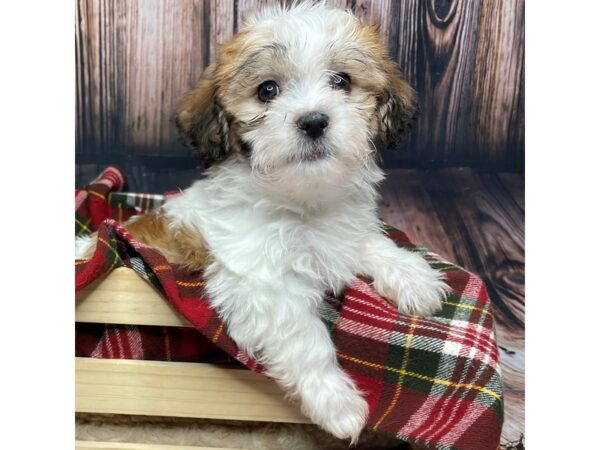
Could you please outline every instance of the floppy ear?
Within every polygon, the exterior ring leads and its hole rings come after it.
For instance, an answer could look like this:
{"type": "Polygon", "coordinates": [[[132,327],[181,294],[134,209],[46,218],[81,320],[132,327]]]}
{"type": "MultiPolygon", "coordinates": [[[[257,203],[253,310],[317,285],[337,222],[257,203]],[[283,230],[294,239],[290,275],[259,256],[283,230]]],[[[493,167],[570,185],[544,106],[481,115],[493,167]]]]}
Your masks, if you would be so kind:
{"type": "Polygon", "coordinates": [[[191,147],[197,157],[207,167],[213,163],[224,160],[230,152],[229,138],[229,125],[226,113],[218,101],[216,94],[217,88],[214,78],[215,69],[210,65],[205,71],[202,78],[198,84],[185,98],[175,118],[175,122],[187,145],[191,147]]]}
{"type": "Polygon", "coordinates": [[[409,130],[413,120],[418,110],[417,97],[416,93],[396,68],[391,68],[388,72],[388,82],[387,86],[379,97],[376,113],[379,125],[378,130],[379,137],[388,149],[400,143],[405,135],[409,130]]]}

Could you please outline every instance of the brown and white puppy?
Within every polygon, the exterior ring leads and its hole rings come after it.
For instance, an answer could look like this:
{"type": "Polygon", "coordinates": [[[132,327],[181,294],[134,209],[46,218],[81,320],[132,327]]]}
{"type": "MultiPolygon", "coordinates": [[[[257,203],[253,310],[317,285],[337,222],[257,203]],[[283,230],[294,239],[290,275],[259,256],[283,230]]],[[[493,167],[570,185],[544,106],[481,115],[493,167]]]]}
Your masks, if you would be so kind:
{"type": "MultiPolygon", "coordinates": [[[[339,292],[360,273],[372,277],[375,289],[406,314],[431,314],[438,309],[447,288],[440,273],[432,269],[419,255],[399,248],[383,234],[377,214],[377,183],[383,179],[373,141],[379,139],[390,146],[400,141],[415,110],[415,95],[387,54],[375,28],[362,26],[351,13],[307,2],[288,7],[269,7],[246,21],[244,29],[222,48],[217,63],[207,69],[197,88],[186,98],[176,121],[181,131],[202,160],[211,166],[206,176],[154,213],[132,219],[125,225],[136,238],[161,250],[169,261],[204,270],[207,293],[235,342],[250,355],[258,358],[286,391],[300,400],[303,410],[313,421],[336,436],[356,440],[365,423],[369,408],[354,384],[337,363],[335,349],[317,312],[325,291],[339,292]]],[[[89,257],[95,242],[90,238],[77,241],[78,257],[89,257]]]]}

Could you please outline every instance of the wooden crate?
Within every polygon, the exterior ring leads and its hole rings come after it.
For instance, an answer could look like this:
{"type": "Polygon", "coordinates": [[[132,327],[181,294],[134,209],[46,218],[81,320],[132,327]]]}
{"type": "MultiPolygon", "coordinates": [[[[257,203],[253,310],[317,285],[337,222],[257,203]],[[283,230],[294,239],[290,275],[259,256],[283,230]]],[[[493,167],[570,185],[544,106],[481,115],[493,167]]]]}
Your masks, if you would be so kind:
{"type": "MultiPolygon", "coordinates": [[[[76,412],[239,420],[296,423],[310,423],[295,404],[285,399],[283,391],[274,383],[263,376],[246,369],[228,368],[212,364],[84,358],[76,358],[76,412]]],[[[179,315],[155,289],[129,268],[117,268],[107,276],[76,294],[76,322],[191,327],[189,323],[179,315]]],[[[78,449],[162,450],[161,446],[134,444],[122,444],[80,441],[76,444],[78,449]]],[[[182,447],[181,450],[194,449],[201,450],[201,447],[182,447]]]]}

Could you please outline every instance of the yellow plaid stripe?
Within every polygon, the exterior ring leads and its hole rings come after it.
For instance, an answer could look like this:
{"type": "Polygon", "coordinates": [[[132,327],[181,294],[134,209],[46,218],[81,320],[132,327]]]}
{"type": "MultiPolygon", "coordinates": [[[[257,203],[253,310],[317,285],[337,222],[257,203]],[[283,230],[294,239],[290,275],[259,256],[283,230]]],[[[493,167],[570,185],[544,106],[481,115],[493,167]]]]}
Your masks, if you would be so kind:
{"type": "Polygon", "coordinates": [[[385,412],[375,424],[373,428],[377,429],[381,423],[388,415],[395,406],[396,405],[401,393],[403,380],[406,373],[406,368],[408,363],[410,347],[412,342],[412,338],[417,325],[418,317],[414,315],[411,319],[411,322],[407,336],[406,344],[405,353],[404,353],[396,389],[393,398],[385,412]]]}
{"type": "Polygon", "coordinates": [[[344,354],[338,353],[337,357],[370,367],[400,373],[404,375],[426,381],[451,387],[466,388],[466,389],[477,390],[486,394],[500,401],[501,396],[495,392],[481,386],[463,383],[455,383],[450,381],[427,376],[409,371],[386,366],[366,361],[344,354]]]}
{"type": "Polygon", "coordinates": [[[94,191],[90,190],[89,189],[88,193],[96,196],[97,197],[98,197],[103,200],[106,200],[106,198],[102,195],[94,191]]]}
{"type": "Polygon", "coordinates": [[[113,247],[104,239],[100,237],[98,237],[98,241],[102,243],[107,246],[114,256],[113,262],[111,266],[108,270],[109,271],[113,269],[120,259],[119,255],[117,253],[113,247]]]}
{"type": "Polygon", "coordinates": [[[87,232],[91,233],[92,232],[89,226],[91,220],[88,220],[85,224],[80,221],[76,218],[75,219],[76,223],[82,228],[81,232],[87,232]]]}
{"type": "Polygon", "coordinates": [[[205,282],[204,281],[198,282],[190,282],[176,281],[176,284],[180,286],[187,287],[195,287],[204,286],[205,284],[205,282]]]}
{"type": "Polygon", "coordinates": [[[470,305],[452,302],[446,301],[444,301],[441,303],[454,306],[466,309],[475,310],[479,311],[483,314],[488,314],[489,312],[488,311],[481,308],[470,305]]]}
{"type": "Polygon", "coordinates": [[[212,340],[215,344],[218,340],[222,332],[224,327],[224,323],[221,323],[212,339],[212,340]]]}

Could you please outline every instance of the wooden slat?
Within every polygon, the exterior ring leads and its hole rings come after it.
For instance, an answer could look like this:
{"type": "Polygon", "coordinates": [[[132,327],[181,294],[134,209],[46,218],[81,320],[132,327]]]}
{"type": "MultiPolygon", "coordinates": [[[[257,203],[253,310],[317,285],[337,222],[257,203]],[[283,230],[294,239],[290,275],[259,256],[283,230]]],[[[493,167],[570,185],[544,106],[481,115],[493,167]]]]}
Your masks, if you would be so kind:
{"type": "Polygon", "coordinates": [[[483,153],[493,169],[504,166],[509,168],[522,170],[524,166],[525,100],[524,40],[525,24],[525,0],[489,0],[481,3],[483,7],[479,19],[480,24],[473,78],[472,108],[469,123],[473,128],[463,125],[476,138],[471,147],[483,153]]]}
{"type": "Polygon", "coordinates": [[[167,301],[147,282],[139,277],[134,271],[128,268],[117,268],[103,279],[92,284],[76,294],[76,321],[81,322],[120,324],[145,325],[179,326],[190,327],[189,323],[171,307],[167,301]]]}
{"type": "Polygon", "coordinates": [[[76,412],[83,412],[221,419],[295,423],[310,423],[296,405],[284,399],[284,393],[274,382],[261,375],[245,369],[228,369],[209,364],[150,361],[116,360],[85,358],[76,358],[76,412]]]}
{"type": "Polygon", "coordinates": [[[472,149],[473,130],[465,124],[476,100],[470,94],[474,75],[475,53],[480,26],[479,19],[484,2],[470,2],[459,0],[446,9],[438,10],[435,6],[439,2],[411,0],[407,2],[401,2],[400,15],[407,25],[400,29],[398,47],[399,59],[407,62],[401,65],[406,72],[409,80],[415,86],[420,95],[420,116],[410,136],[409,152],[421,159],[439,162],[460,156],[463,161],[472,156],[467,153],[472,149]],[[423,55],[422,61],[416,55],[423,55]]]}
{"type": "Polygon", "coordinates": [[[165,445],[148,444],[138,443],[129,443],[107,442],[81,441],[76,441],[75,446],[76,450],[237,450],[235,449],[226,448],[204,447],[195,446],[165,445]]]}

